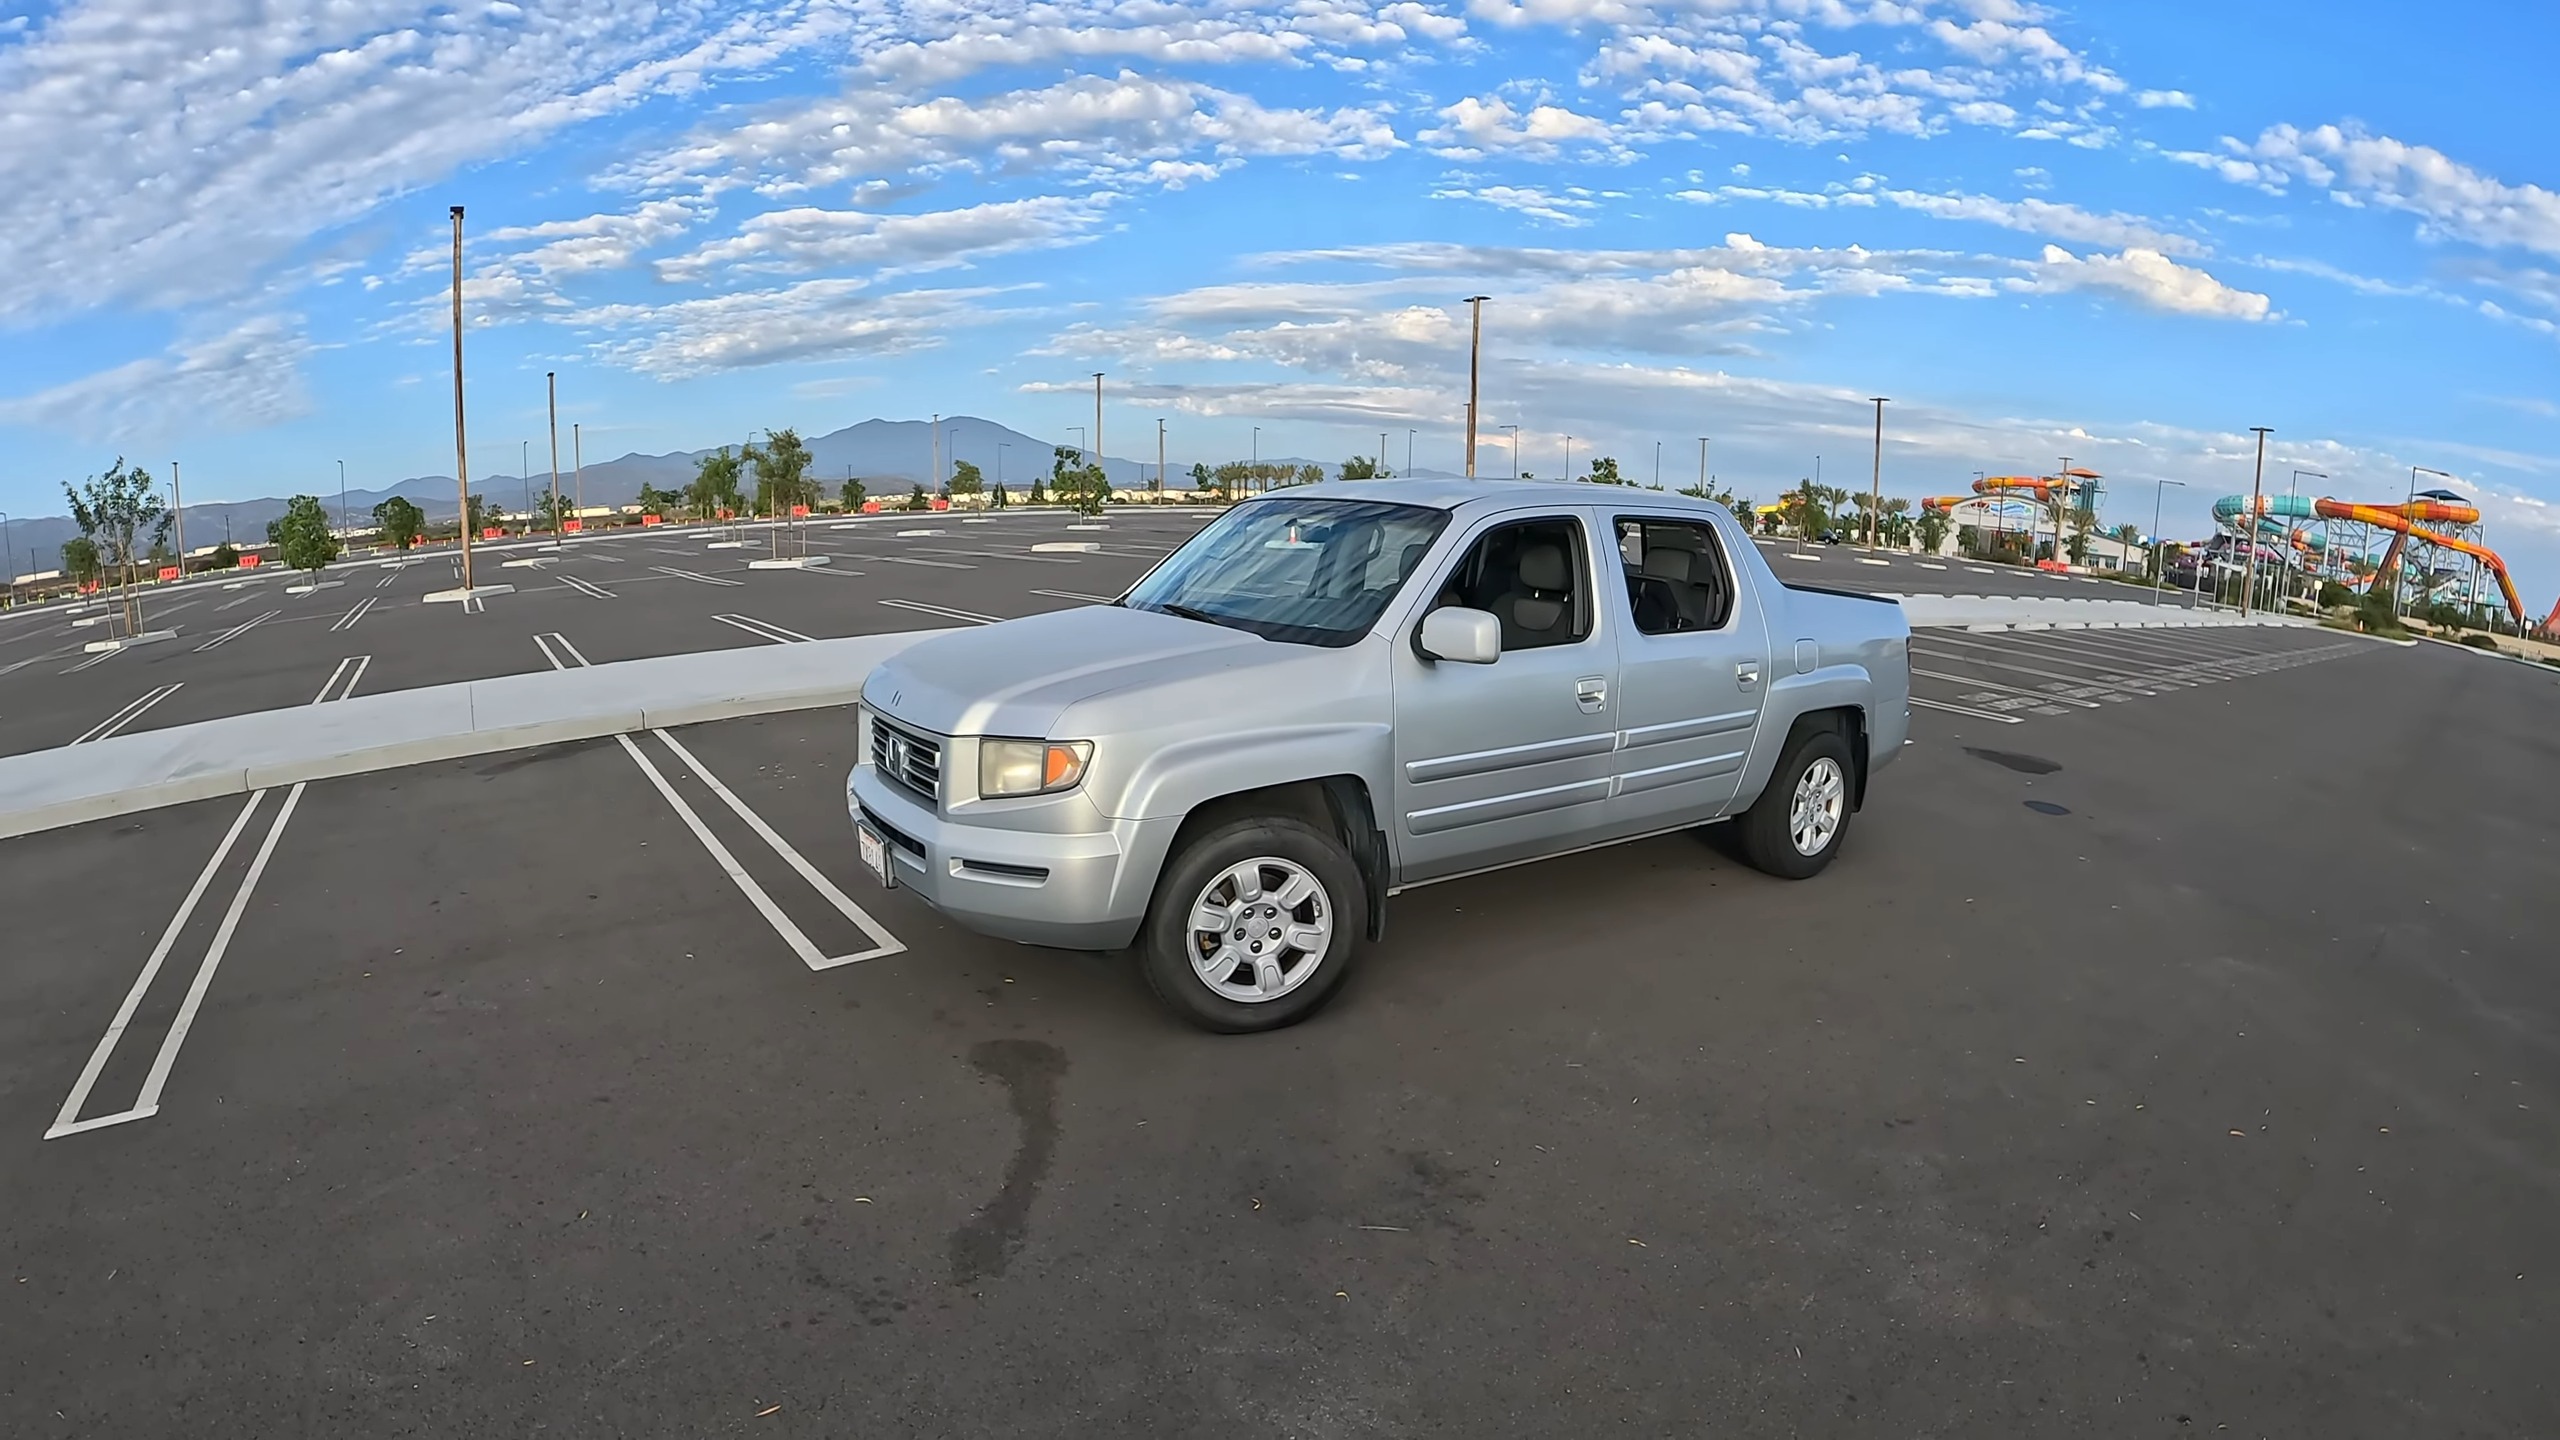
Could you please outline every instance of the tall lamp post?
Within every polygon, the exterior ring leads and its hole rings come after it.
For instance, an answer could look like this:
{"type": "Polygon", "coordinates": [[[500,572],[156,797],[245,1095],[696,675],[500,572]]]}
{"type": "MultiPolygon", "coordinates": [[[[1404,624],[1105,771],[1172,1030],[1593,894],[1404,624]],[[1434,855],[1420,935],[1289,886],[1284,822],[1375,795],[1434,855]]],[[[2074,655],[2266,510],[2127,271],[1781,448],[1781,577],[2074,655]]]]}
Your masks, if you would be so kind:
{"type": "Polygon", "coordinates": [[[2242,529],[2246,549],[2239,611],[2244,618],[2251,614],[2258,545],[2257,527],[2262,503],[2265,443],[2271,427],[2250,427],[2257,437],[2256,461],[2251,502],[2242,529]]]}
{"type": "Polygon", "coordinates": [[[581,424],[573,422],[573,508],[583,521],[582,456],[582,443],[581,424]]]}
{"type": "Polygon", "coordinates": [[[1155,488],[1157,501],[1161,501],[1166,483],[1166,422],[1164,417],[1157,417],[1159,444],[1159,465],[1155,488]]]}
{"type": "Polygon", "coordinates": [[[1702,498],[1709,489],[1709,473],[1708,462],[1710,438],[1705,436],[1699,437],[1700,454],[1698,487],[1702,498]]]}
{"type": "Polygon", "coordinates": [[[556,382],[556,372],[546,372],[547,404],[550,458],[551,520],[555,541],[562,536],[558,468],[556,382]]]}
{"type": "Polygon", "coordinates": [[[452,229],[451,307],[454,361],[454,403],[457,464],[459,564],[461,588],[467,593],[472,587],[469,497],[464,409],[463,366],[462,265],[462,233],[465,210],[460,204],[449,207],[452,229]]]}
{"type": "MultiPolygon", "coordinates": [[[[2291,573],[2295,568],[2295,551],[2292,544],[2291,522],[2295,517],[2296,506],[2291,503],[2298,494],[2299,480],[2306,476],[2325,480],[2331,478],[2324,472],[2297,468],[2292,471],[2288,489],[2288,504],[2286,517],[2287,533],[2287,549],[2282,551],[2286,598],[2289,598],[2291,573]]],[[[2280,598],[2279,609],[2283,605],[2280,598]]]]}
{"type": "Polygon", "coordinates": [[[2149,560],[2154,576],[2152,604],[2158,604],[2165,567],[2161,557],[2160,529],[2162,512],[2162,499],[2166,487],[2185,488],[2184,483],[2172,480],[2155,481],[2155,515],[2151,535],[2149,560]]]}
{"type": "Polygon", "coordinates": [[[520,478],[524,500],[524,513],[529,523],[531,517],[531,509],[529,475],[529,440],[520,441],[520,478]]]}
{"type": "MultiPolygon", "coordinates": [[[[341,499],[340,530],[342,534],[351,532],[344,461],[341,459],[336,462],[339,472],[341,499]]],[[[183,553],[180,561],[183,568],[183,553]]]]}
{"type": "Polygon", "coordinates": [[[5,560],[6,572],[6,584],[0,584],[0,606],[14,605],[14,591],[16,576],[13,543],[9,533],[10,518],[6,511],[0,511],[0,560],[5,560]]]}
{"type": "Polygon", "coordinates": [[[1519,469],[1517,447],[1517,440],[1520,426],[1515,423],[1499,427],[1508,432],[1510,444],[1511,478],[1515,480],[1519,478],[1519,469]]]}
{"type": "Polygon", "coordinates": [[[1107,464],[1103,450],[1103,388],[1104,372],[1093,372],[1095,387],[1095,417],[1093,431],[1094,465],[1107,471],[1104,477],[1104,494],[1108,495],[1107,464]]]}
{"type": "Polygon", "coordinates": [[[1653,488],[1657,490],[1661,490],[1661,460],[1662,442],[1657,440],[1654,447],[1653,488]]]}
{"type": "Polygon", "coordinates": [[[1571,448],[1574,437],[1568,433],[1564,438],[1564,454],[1562,479],[1569,481],[1573,478],[1571,467],[1571,448]]]}
{"type": "Polygon", "coordinates": [[[1868,508],[1868,534],[1867,545],[1871,552],[1877,547],[1880,534],[1881,506],[1880,478],[1883,407],[1889,402],[1888,397],[1871,397],[1875,410],[1874,447],[1871,475],[1871,502],[1868,508]]]}
{"type": "Polygon", "coordinates": [[[1408,464],[1405,474],[1408,479],[1412,476],[1414,468],[1414,448],[1415,438],[1418,432],[1413,429],[1408,429],[1408,464]]]}
{"type": "Polygon", "coordinates": [[[1470,480],[1476,476],[1476,455],[1480,399],[1481,305],[1491,297],[1484,295],[1468,296],[1466,302],[1471,308],[1471,333],[1468,398],[1466,408],[1465,473],[1470,480]]]}

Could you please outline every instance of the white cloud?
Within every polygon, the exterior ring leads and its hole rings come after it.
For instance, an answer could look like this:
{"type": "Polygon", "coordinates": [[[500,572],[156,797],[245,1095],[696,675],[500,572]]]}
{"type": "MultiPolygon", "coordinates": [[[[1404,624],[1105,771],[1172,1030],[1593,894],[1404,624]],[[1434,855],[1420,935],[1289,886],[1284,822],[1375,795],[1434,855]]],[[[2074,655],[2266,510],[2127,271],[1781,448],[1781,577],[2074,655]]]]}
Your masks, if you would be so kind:
{"type": "Polygon", "coordinates": [[[1607,122],[1557,106],[1540,103],[1523,114],[1501,97],[1484,98],[1467,97],[1437,111],[1444,125],[1420,132],[1417,139],[1447,155],[1470,159],[1494,150],[1536,157],[1551,154],[1563,143],[1605,143],[1613,137],[1607,122]]]}
{"type": "Polygon", "coordinates": [[[2179,90],[2144,89],[2136,92],[2135,101],[2138,107],[2144,109],[2170,108],[2192,110],[2197,107],[2193,97],[2186,92],[2179,90]]]}
{"type": "Polygon", "coordinates": [[[988,288],[914,291],[880,295],[859,279],[830,278],[806,281],[778,289],[746,291],[658,304],[615,304],[592,307],[564,317],[562,323],[604,335],[595,346],[601,358],[661,379],[848,355],[895,355],[940,345],[954,328],[997,318],[976,303],[998,292],[988,288]]]}
{"type": "MultiPolygon", "coordinates": [[[[700,207],[681,200],[656,200],[643,203],[627,213],[600,213],[577,219],[493,229],[475,239],[473,248],[503,252],[528,240],[540,243],[505,256],[506,266],[550,278],[628,267],[644,251],[686,232],[700,219],[700,207]]],[[[445,251],[434,252],[434,263],[443,263],[445,251]]]]}
{"type": "Polygon", "coordinates": [[[2353,126],[2323,125],[2307,131],[2282,124],[2264,131],[2253,144],[2226,141],[2243,161],[2259,161],[2259,175],[2268,180],[2291,174],[2331,192],[2333,200],[2376,204],[2422,217],[2424,233],[2487,247],[2514,247],[2560,257],[2560,193],[2535,185],[2507,185],[2434,149],[2367,133],[2353,126]]]}
{"type": "Polygon", "coordinates": [[[774,211],[751,217],[735,234],[657,264],[657,275],[669,281],[717,280],[727,274],[807,273],[812,271],[888,267],[915,270],[957,265],[985,256],[1088,240],[1105,214],[1109,195],[1042,197],[915,214],[893,214],[802,208],[774,211]]]}
{"type": "Polygon", "coordinates": [[[1585,195],[1555,192],[1534,186],[1488,185],[1475,187],[1449,186],[1433,190],[1431,198],[1471,200],[1524,214],[1556,224],[1577,227],[1591,224],[1589,212],[1599,209],[1598,201],[1585,195]]]}
{"type": "Polygon", "coordinates": [[[209,430],[242,431],[280,423],[309,413],[310,401],[301,377],[301,364],[315,350],[294,316],[263,314],[205,328],[170,347],[164,354],[132,361],[22,397],[0,399],[0,422],[60,431],[102,446],[140,443],[209,430]]]}
{"type": "Polygon", "coordinates": [[[1944,219],[1974,221],[2059,240],[2119,248],[2138,247],[2168,255],[2192,257],[2205,253],[2205,246],[2192,238],[2162,229],[2155,221],[2119,213],[2097,214],[2073,205],[2030,198],[2013,202],[1980,195],[1926,193],[1904,190],[1884,190],[1881,197],[1896,206],[1944,219]]]}
{"type": "Polygon", "coordinates": [[[2055,246],[2047,246],[2035,274],[2010,282],[2011,288],[2044,292],[2095,289],[2123,294],[2150,308],[2178,314],[2257,321],[2273,318],[2269,296],[2228,287],[2203,270],[2178,264],[2157,250],[2131,246],[2118,255],[2093,254],[2083,258],[2055,246]]]}
{"type": "Polygon", "coordinates": [[[760,64],[839,28],[831,5],[714,21],[698,7],[639,0],[568,0],[538,7],[375,0],[243,12],[231,5],[170,5],[161,0],[92,0],[62,6],[0,49],[0,187],[12,197],[10,223],[0,229],[0,324],[25,324],[105,306],[178,306],[245,293],[314,238],[471,163],[511,153],[569,126],[760,64]]]}

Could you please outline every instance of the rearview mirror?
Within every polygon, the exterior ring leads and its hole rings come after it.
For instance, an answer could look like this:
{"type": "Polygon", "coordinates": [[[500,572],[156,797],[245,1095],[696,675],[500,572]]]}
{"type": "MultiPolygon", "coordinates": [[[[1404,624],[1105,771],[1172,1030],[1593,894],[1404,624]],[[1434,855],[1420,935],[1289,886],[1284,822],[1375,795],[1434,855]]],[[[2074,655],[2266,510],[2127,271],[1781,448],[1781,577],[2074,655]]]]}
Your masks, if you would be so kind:
{"type": "Polygon", "coordinates": [[[1418,647],[1425,658],[1471,664],[1494,664],[1501,652],[1499,621],[1493,614],[1480,610],[1452,606],[1434,610],[1425,617],[1418,635],[1418,647]]]}

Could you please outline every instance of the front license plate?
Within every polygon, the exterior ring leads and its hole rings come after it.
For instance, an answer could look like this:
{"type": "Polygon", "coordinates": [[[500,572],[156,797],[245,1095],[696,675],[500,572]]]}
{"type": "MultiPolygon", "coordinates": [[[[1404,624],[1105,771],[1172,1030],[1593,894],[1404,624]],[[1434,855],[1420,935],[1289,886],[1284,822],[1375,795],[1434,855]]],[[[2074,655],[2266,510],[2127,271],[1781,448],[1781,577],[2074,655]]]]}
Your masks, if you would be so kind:
{"type": "Polygon", "coordinates": [[[887,846],[881,837],[868,826],[857,825],[857,839],[861,861],[875,876],[884,888],[895,888],[896,882],[887,846]]]}

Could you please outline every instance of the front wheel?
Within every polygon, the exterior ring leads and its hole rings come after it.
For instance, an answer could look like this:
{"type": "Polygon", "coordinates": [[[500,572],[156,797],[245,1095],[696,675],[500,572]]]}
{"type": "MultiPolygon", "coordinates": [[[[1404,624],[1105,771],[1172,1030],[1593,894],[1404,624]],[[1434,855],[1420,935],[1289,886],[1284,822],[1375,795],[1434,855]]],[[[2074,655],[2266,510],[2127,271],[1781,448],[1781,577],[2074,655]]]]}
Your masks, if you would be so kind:
{"type": "Polygon", "coordinates": [[[1173,857],[1162,875],[1140,941],[1140,963],[1151,989],[1172,1012],[1200,1028],[1221,1033],[1248,1033],[1282,1028],[1316,1013],[1342,983],[1353,959],[1368,901],[1358,869],[1336,838],[1292,818],[1270,817],[1239,820],[1200,835],[1173,857]]]}
{"type": "Polygon", "coordinates": [[[1788,879],[1810,878],[1828,865],[1841,844],[1853,813],[1849,798],[1849,780],[1853,759],[1847,741],[1835,730],[1820,730],[1804,733],[1790,745],[1760,796],[1741,818],[1738,826],[1745,861],[1767,874],[1788,879]]]}

